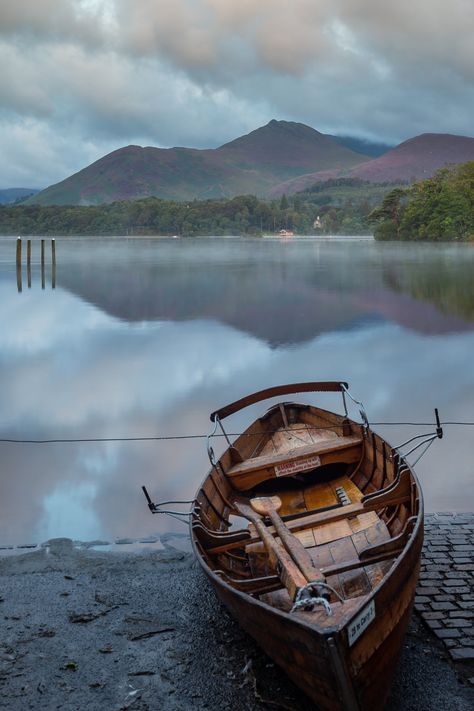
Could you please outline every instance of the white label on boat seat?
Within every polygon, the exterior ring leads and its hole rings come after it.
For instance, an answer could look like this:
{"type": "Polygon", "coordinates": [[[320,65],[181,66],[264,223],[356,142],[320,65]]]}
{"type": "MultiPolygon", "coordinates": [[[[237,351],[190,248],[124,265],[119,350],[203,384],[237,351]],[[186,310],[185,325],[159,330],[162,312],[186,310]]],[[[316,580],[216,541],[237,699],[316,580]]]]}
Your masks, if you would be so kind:
{"type": "Polygon", "coordinates": [[[353,644],[375,618],[375,605],[373,599],[349,625],[347,630],[349,647],[353,644]]]}
{"type": "Polygon", "coordinates": [[[321,465],[321,461],[319,456],[315,455],[315,456],[302,460],[292,461],[281,464],[274,467],[276,477],[286,476],[315,468],[321,465]]]}

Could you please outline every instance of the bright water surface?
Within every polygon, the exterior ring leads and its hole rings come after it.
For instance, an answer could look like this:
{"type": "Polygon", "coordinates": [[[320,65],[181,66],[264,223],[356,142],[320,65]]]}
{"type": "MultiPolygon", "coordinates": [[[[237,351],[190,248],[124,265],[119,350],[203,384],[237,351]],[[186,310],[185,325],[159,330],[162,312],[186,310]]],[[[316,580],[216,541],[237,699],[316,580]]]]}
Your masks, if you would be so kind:
{"type": "MultiPolygon", "coordinates": [[[[35,439],[142,437],[207,433],[209,412],[250,392],[279,383],[343,378],[364,404],[372,422],[400,421],[431,422],[436,405],[443,420],[474,420],[474,247],[466,245],[379,244],[368,240],[253,240],[216,238],[189,240],[75,240],[58,238],[56,288],[52,289],[48,240],[45,288],[41,288],[38,241],[33,243],[33,266],[30,289],[24,265],[21,294],[17,287],[14,240],[0,240],[0,385],[0,437],[35,439]]],[[[43,541],[61,535],[83,540],[144,536],[178,527],[174,522],[149,514],[139,486],[146,484],[155,499],[192,498],[208,467],[204,439],[157,442],[42,444],[1,443],[0,545],[43,541]]],[[[444,440],[436,442],[417,466],[428,510],[473,510],[473,427],[447,427],[444,440]]],[[[393,445],[430,428],[378,427],[393,445]]],[[[258,415],[258,405],[229,420],[229,429],[236,433],[258,415]]],[[[312,398],[328,408],[340,407],[336,395],[312,398]]]]}

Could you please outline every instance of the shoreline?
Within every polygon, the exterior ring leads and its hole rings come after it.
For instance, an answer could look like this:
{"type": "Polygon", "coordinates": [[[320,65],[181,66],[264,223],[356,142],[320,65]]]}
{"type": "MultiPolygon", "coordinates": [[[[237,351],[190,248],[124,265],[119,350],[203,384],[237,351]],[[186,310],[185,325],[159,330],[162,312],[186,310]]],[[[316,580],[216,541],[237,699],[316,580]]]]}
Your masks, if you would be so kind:
{"type": "MultiPolygon", "coordinates": [[[[24,553],[0,557],[0,611],[2,622],[0,645],[0,708],[13,711],[35,708],[90,709],[131,709],[177,711],[195,709],[242,711],[278,708],[302,711],[309,708],[306,700],[228,615],[215,596],[181,536],[163,537],[161,550],[105,552],[75,546],[70,539],[54,539],[47,546],[24,553]]],[[[436,711],[443,707],[459,711],[468,711],[474,705],[474,669],[470,660],[455,663],[446,642],[457,638],[433,635],[427,603],[419,600],[419,595],[386,711],[436,711]]],[[[444,585],[443,575],[451,570],[433,571],[432,555],[446,555],[446,551],[432,551],[441,535],[459,537],[462,529],[470,541],[474,535],[474,515],[439,514],[426,516],[427,534],[419,589],[428,590],[429,575],[442,573],[437,586],[444,585]]],[[[472,573],[469,575],[470,592],[450,593],[466,604],[472,592],[472,573]]],[[[452,546],[464,545],[463,558],[474,555],[473,545],[453,542],[452,546]]],[[[470,622],[466,617],[466,634],[471,634],[470,622]]]]}

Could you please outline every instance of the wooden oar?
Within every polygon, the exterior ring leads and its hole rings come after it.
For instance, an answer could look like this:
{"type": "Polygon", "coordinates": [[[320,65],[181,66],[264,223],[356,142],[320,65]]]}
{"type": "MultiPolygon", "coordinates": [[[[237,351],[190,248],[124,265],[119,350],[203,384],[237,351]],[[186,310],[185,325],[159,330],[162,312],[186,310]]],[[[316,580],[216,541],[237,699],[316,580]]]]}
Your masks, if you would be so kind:
{"type": "MultiPolygon", "coordinates": [[[[409,501],[412,489],[411,476],[409,470],[402,470],[397,480],[385,489],[366,496],[359,502],[324,511],[304,515],[299,518],[288,521],[288,530],[292,532],[320,526],[345,519],[349,519],[373,511],[378,511],[389,506],[393,506],[409,501]]],[[[214,555],[237,548],[242,547],[242,543],[238,542],[214,547],[207,550],[209,554],[214,555]]],[[[252,536],[246,540],[246,544],[256,543],[259,539],[252,536]]],[[[275,527],[271,526],[270,533],[276,535],[275,527]]]]}
{"type": "Polygon", "coordinates": [[[308,581],[296,565],[287,551],[269,532],[262,519],[248,504],[239,501],[235,501],[235,508],[241,515],[249,520],[255,527],[266,548],[271,565],[277,569],[279,577],[289,593],[291,600],[295,600],[298,592],[301,588],[305,587],[308,581]]]}
{"type": "Polygon", "coordinates": [[[325,578],[319,569],[315,567],[309,554],[299,539],[291,533],[281,518],[278,512],[282,504],[281,499],[277,496],[270,497],[260,497],[252,499],[250,502],[252,509],[258,514],[269,517],[277,533],[285,548],[308,582],[312,582],[317,581],[324,582],[325,578]]]}

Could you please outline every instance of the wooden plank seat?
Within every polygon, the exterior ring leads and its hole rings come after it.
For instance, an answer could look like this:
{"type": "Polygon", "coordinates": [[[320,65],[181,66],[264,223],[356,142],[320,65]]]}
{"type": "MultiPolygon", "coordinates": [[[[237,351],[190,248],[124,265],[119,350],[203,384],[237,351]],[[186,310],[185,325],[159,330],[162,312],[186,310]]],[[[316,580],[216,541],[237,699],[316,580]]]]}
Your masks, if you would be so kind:
{"type": "Polygon", "coordinates": [[[326,438],[307,445],[303,445],[287,451],[253,457],[233,465],[226,473],[235,488],[241,491],[249,490],[263,481],[274,478],[289,476],[313,470],[323,465],[333,463],[353,463],[359,461],[361,454],[362,438],[354,436],[326,438]]]}

